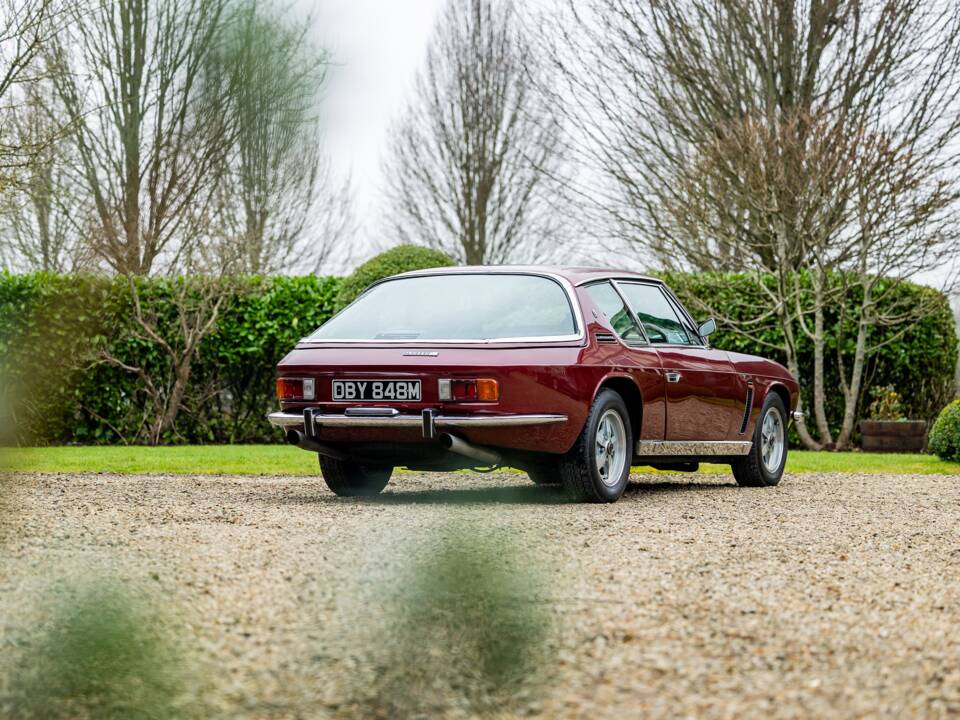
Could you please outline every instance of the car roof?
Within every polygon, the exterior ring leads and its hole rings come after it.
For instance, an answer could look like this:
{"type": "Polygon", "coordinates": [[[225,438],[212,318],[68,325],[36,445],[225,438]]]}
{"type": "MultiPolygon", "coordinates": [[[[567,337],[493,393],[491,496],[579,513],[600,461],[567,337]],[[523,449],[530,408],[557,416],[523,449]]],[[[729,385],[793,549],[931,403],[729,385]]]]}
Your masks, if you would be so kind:
{"type": "Polygon", "coordinates": [[[506,274],[515,273],[525,273],[557,276],[565,279],[574,285],[580,285],[594,281],[612,278],[634,279],[662,283],[662,280],[631,271],[597,267],[528,265],[476,265],[470,266],[441,267],[407,272],[395,277],[406,277],[435,274],[468,274],[481,272],[506,274]]]}

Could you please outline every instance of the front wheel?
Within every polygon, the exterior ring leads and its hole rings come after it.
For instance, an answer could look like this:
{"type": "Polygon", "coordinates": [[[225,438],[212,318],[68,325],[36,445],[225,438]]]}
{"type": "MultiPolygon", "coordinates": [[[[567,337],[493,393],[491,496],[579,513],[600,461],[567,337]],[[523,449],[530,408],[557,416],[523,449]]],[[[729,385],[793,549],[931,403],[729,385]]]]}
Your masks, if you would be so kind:
{"type": "Polygon", "coordinates": [[[740,486],[753,487],[775,486],[780,482],[785,468],[787,453],[786,411],[783,401],[777,393],[770,391],[765,400],[753,436],[753,443],[749,453],[733,462],[731,466],[737,482],[740,486]]]}
{"type": "Polygon", "coordinates": [[[628,482],[632,455],[632,433],[626,405],[620,395],[612,390],[604,389],[598,395],[593,404],[584,427],[574,446],[560,462],[560,477],[567,493],[573,500],[593,502],[614,502],[622,495],[628,482]]]}
{"type": "Polygon", "coordinates": [[[371,496],[379,494],[389,482],[393,468],[389,466],[380,466],[362,465],[350,460],[341,460],[320,454],[319,461],[322,475],[329,489],[339,496],[371,496]]]}

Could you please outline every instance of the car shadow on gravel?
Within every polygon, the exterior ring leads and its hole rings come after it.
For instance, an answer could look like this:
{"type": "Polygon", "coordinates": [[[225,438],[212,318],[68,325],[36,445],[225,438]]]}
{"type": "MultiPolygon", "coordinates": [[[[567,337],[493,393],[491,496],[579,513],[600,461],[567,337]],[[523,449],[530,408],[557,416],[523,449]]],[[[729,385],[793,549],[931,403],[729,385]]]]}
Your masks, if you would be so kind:
{"type": "MultiPolygon", "coordinates": [[[[326,492],[263,498],[272,503],[296,505],[312,504],[331,505],[356,504],[381,506],[398,505],[475,505],[491,504],[514,505],[555,505],[571,503],[560,486],[502,486],[486,488],[462,488],[419,489],[404,490],[400,483],[389,486],[385,492],[377,496],[352,498],[339,497],[326,492]]],[[[625,490],[623,499],[639,498],[645,496],[689,492],[727,491],[737,485],[732,482],[640,482],[632,481],[625,490]]]]}
{"type": "Polygon", "coordinates": [[[266,497],[262,498],[272,503],[299,505],[306,504],[340,505],[347,504],[380,505],[402,505],[435,504],[440,505],[503,504],[553,505],[569,502],[559,486],[505,486],[486,488],[452,488],[448,489],[404,490],[400,484],[389,486],[385,492],[377,496],[352,498],[336,496],[327,492],[266,497]]]}
{"type": "Polygon", "coordinates": [[[412,504],[453,504],[458,505],[481,504],[561,504],[569,501],[559,486],[534,486],[530,485],[484,488],[458,488],[404,491],[400,490],[391,490],[372,498],[366,498],[364,502],[383,505],[412,504]]]}
{"type": "Polygon", "coordinates": [[[624,492],[623,498],[634,496],[669,494],[683,492],[710,492],[727,491],[738,486],[734,482],[700,482],[696,481],[668,482],[641,482],[631,481],[624,492]]]}

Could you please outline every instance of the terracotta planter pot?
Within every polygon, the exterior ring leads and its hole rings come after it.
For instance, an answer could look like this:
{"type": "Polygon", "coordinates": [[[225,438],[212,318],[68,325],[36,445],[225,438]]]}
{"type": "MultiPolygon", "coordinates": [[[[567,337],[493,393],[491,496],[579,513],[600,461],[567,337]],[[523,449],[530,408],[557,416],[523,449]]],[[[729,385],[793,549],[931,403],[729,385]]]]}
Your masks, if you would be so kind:
{"type": "Polygon", "coordinates": [[[861,421],[860,426],[862,438],[861,446],[864,451],[887,452],[920,452],[925,448],[927,424],[923,421],[861,421]]]}

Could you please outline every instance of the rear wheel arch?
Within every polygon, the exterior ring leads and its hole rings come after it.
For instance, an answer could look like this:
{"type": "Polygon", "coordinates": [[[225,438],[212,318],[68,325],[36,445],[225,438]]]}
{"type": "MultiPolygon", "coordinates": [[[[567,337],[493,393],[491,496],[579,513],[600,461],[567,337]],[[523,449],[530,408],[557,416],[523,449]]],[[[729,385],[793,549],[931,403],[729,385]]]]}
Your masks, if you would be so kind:
{"type": "Polygon", "coordinates": [[[600,383],[594,394],[594,401],[602,390],[609,389],[619,394],[627,407],[632,434],[632,448],[636,447],[637,442],[640,438],[643,409],[643,399],[639,388],[634,380],[627,376],[609,376],[600,383]]]}

